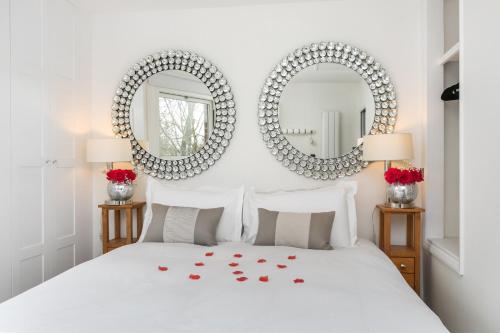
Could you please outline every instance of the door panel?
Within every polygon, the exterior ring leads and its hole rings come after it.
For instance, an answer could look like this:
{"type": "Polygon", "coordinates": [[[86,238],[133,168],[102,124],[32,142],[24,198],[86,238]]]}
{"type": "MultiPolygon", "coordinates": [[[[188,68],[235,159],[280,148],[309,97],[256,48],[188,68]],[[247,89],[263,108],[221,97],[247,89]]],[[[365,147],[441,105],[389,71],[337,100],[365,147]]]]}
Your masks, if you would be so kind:
{"type": "Polygon", "coordinates": [[[43,31],[42,26],[42,11],[43,9],[41,0],[15,0],[11,2],[11,28],[12,66],[18,71],[22,71],[26,73],[36,73],[40,71],[42,67],[42,35],[43,31]]]}
{"type": "Polygon", "coordinates": [[[75,245],[72,243],[68,245],[60,248],[56,251],[56,262],[54,274],[56,275],[61,273],[75,265],[75,245]]]}
{"type": "Polygon", "coordinates": [[[51,224],[51,230],[53,233],[50,240],[54,240],[69,236],[74,236],[75,232],[75,223],[74,182],[74,168],[59,168],[56,166],[51,166],[47,171],[47,175],[46,196],[47,194],[46,205],[47,223],[51,224]]]}
{"type": "Polygon", "coordinates": [[[26,258],[20,260],[20,274],[19,289],[23,291],[31,288],[41,283],[44,279],[43,270],[44,272],[44,256],[41,254],[26,258]]]}
{"type": "Polygon", "coordinates": [[[43,158],[43,125],[44,100],[43,95],[43,82],[40,71],[31,74],[23,71],[17,71],[13,74],[12,83],[12,98],[13,102],[12,106],[14,111],[11,116],[12,122],[12,130],[13,144],[21,149],[12,149],[12,156],[15,166],[40,164],[43,158]]]}
{"type": "Polygon", "coordinates": [[[65,0],[51,0],[47,2],[47,28],[48,32],[47,39],[47,56],[49,68],[53,74],[70,79],[75,79],[76,30],[76,13],[72,4],[65,0]]]}
{"type": "Polygon", "coordinates": [[[52,75],[49,84],[49,122],[50,130],[47,134],[47,154],[57,159],[74,160],[75,155],[75,151],[74,147],[75,143],[76,122],[74,100],[74,81],[57,75],[52,75]]]}
{"type": "Polygon", "coordinates": [[[43,200],[42,196],[43,180],[43,170],[39,167],[29,167],[21,166],[16,168],[15,175],[13,182],[13,212],[23,212],[17,215],[13,218],[13,223],[20,236],[18,246],[19,250],[35,245],[39,245],[44,243],[43,210],[43,200]]]}

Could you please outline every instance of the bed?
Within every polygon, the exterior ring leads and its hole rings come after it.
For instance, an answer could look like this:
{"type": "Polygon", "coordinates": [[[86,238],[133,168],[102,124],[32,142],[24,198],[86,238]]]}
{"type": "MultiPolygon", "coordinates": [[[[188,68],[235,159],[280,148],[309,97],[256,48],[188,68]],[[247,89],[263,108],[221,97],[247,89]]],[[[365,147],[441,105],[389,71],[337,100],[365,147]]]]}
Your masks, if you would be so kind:
{"type": "Polygon", "coordinates": [[[229,242],[213,247],[206,247],[189,244],[141,243],[126,246],[82,264],[0,305],[0,332],[11,332],[243,332],[418,332],[435,333],[448,332],[439,319],[423,302],[406,283],[390,260],[371,242],[361,239],[354,247],[325,251],[308,250],[289,247],[255,246],[240,242],[229,242]]]}

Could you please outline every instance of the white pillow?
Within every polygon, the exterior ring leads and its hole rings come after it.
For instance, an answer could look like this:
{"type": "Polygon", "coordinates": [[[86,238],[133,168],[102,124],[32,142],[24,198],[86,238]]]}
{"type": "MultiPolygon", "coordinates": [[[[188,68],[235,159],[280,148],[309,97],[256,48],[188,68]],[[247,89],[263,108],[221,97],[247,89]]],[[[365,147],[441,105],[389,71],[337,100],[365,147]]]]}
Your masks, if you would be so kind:
{"type": "Polygon", "coordinates": [[[357,220],[355,202],[355,195],[357,191],[357,183],[354,181],[342,181],[332,186],[308,190],[283,191],[258,193],[252,188],[246,191],[243,210],[243,223],[244,229],[243,236],[243,240],[253,244],[257,235],[258,227],[258,208],[264,208],[269,210],[299,213],[335,211],[335,217],[332,229],[330,240],[331,245],[335,248],[347,247],[352,246],[356,243],[357,237],[357,220]]]}
{"type": "MultiPolygon", "coordinates": [[[[244,190],[244,186],[234,189],[228,189],[212,187],[206,187],[195,189],[185,189],[165,184],[148,176],[146,195],[146,201],[147,205],[144,222],[143,230],[146,230],[151,222],[151,204],[156,203],[165,205],[206,209],[210,208],[225,207],[217,228],[216,239],[219,242],[234,241],[241,241],[242,225],[242,211],[244,190]]],[[[138,241],[142,242],[144,238],[145,233],[144,231],[138,241]]]]}

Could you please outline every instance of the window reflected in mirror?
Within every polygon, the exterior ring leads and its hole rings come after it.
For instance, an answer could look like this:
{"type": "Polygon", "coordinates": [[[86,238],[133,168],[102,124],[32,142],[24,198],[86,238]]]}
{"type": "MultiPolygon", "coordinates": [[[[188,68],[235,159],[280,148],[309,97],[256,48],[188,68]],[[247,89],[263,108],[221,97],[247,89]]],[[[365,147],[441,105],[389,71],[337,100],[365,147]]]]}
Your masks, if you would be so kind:
{"type": "Polygon", "coordinates": [[[206,86],[197,78],[191,74],[182,71],[172,70],[158,73],[152,76],[137,89],[131,104],[131,125],[135,137],[148,152],[163,159],[181,159],[192,155],[199,151],[208,139],[212,131],[214,121],[213,117],[214,103],[210,93],[206,86]]]}
{"type": "Polygon", "coordinates": [[[188,156],[194,154],[203,146],[209,135],[211,128],[208,115],[212,112],[211,103],[209,100],[196,99],[187,96],[183,96],[161,93],[158,99],[159,109],[160,132],[159,153],[161,157],[170,156],[188,156]]]}

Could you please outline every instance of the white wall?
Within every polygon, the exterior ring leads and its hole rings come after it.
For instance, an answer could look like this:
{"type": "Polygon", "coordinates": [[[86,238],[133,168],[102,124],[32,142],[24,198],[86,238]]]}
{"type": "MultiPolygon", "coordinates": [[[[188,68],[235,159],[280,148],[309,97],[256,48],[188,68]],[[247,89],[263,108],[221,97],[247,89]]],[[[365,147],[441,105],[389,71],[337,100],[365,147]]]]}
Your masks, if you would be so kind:
{"type": "Polygon", "coordinates": [[[93,170],[86,161],[86,143],[91,131],[91,70],[91,28],[90,15],[85,11],[75,7],[77,17],[76,32],[76,62],[77,60],[76,73],[75,110],[77,115],[75,119],[78,129],[75,133],[75,152],[77,163],[75,178],[76,182],[75,201],[77,203],[75,207],[75,215],[77,219],[76,228],[76,232],[79,236],[79,241],[76,246],[75,251],[75,262],[79,264],[92,258],[92,227],[88,225],[93,215],[93,191],[92,182],[88,182],[93,176],[93,170]]]}
{"type": "Polygon", "coordinates": [[[447,50],[449,49],[459,41],[459,0],[443,0],[444,22],[444,49],[447,50]]]}
{"type": "MultiPolygon", "coordinates": [[[[216,184],[221,186],[254,185],[259,189],[314,187],[330,183],[307,179],[285,169],[270,153],[263,143],[257,124],[257,107],[260,91],[269,72],[282,57],[294,49],[314,41],[327,40],[344,41],[364,49],[371,54],[387,69],[396,87],[399,103],[399,119],[395,130],[414,132],[416,145],[416,166],[422,166],[422,133],[424,105],[421,97],[424,85],[422,51],[419,43],[422,26],[420,0],[401,1],[397,0],[372,1],[364,0],[345,1],[330,1],[237,7],[165,11],[161,10],[142,12],[101,12],[93,15],[92,100],[92,126],[95,136],[111,136],[110,115],[111,102],[119,80],[131,65],[141,57],[164,48],[179,48],[192,50],[211,60],[224,73],[233,89],[237,110],[236,130],[227,151],[215,165],[201,175],[175,184],[186,186],[216,184]]],[[[362,237],[372,237],[372,207],[384,200],[384,183],[381,163],[375,163],[353,178],[359,181],[358,211],[359,233],[362,237]]],[[[104,177],[97,170],[94,174],[94,208],[106,198],[104,177]]],[[[94,255],[100,254],[100,213],[94,209],[94,255]]]]}
{"type": "Polygon", "coordinates": [[[498,281],[500,270],[498,263],[498,238],[500,234],[500,223],[498,211],[498,189],[500,182],[496,176],[496,169],[500,162],[498,151],[498,127],[500,123],[500,115],[498,103],[498,81],[500,70],[498,66],[493,65],[494,59],[500,59],[500,45],[494,41],[498,41],[500,2],[487,0],[463,0],[461,42],[464,51],[460,54],[462,82],[460,95],[462,104],[460,121],[463,135],[463,185],[464,234],[465,238],[464,258],[465,270],[462,278],[434,258],[426,258],[427,301],[441,317],[452,332],[500,332],[500,319],[498,312],[500,305],[500,285],[498,281]]]}
{"type": "Polygon", "coordinates": [[[422,73],[422,78],[425,83],[425,89],[418,98],[425,104],[421,107],[424,111],[423,118],[424,136],[418,141],[413,140],[416,145],[421,146],[424,150],[425,181],[421,185],[421,197],[425,205],[426,210],[425,214],[424,233],[425,238],[442,238],[444,233],[444,160],[443,156],[444,146],[444,137],[443,132],[444,126],[443,103],[440,98],[443,87],[443,67],[438,65],[438,60],[443,54],[444,33],[443,18],[443,0],[422,0],[423,5],[422,12],[423,27],[421,36],[422,40],[422,49],[425,53],[423,60],[425,69],[422,73]]]}
{"type": "MultiPolygon", "coordinates": [[[[445,237],[459,237],[459,142],[459,117],[460,113],[459,106],[459,100],[444,102],[444,165],[445,169],[444,178],[444,233],[445,237]]],[[[444,79],[444,86],[448,87],[459,82],[459,62],[445,64],[444,79]]]]}

